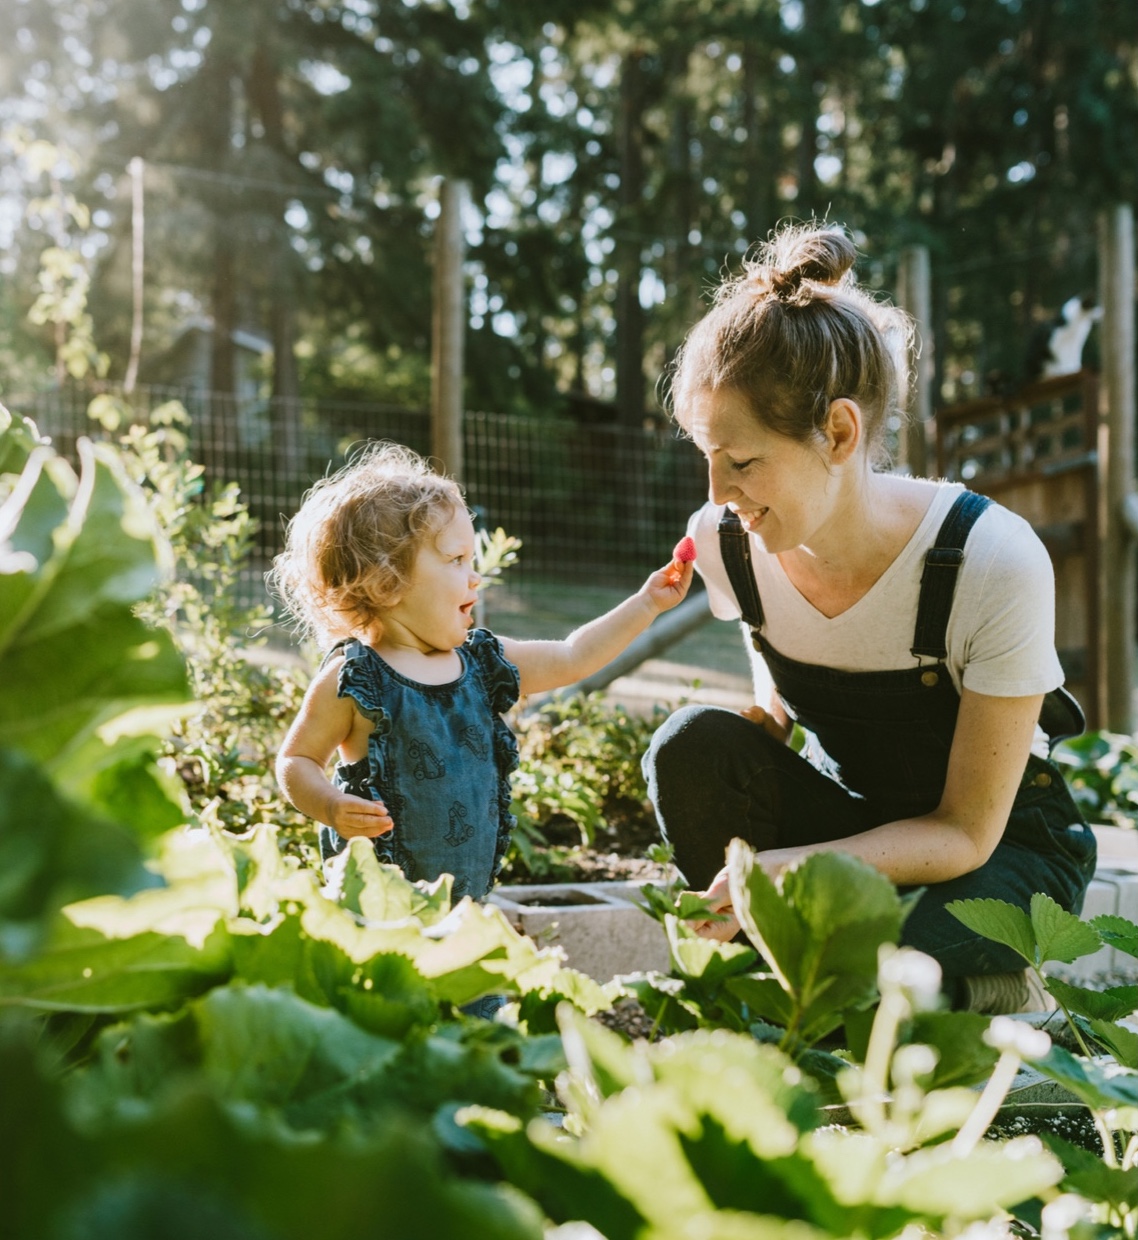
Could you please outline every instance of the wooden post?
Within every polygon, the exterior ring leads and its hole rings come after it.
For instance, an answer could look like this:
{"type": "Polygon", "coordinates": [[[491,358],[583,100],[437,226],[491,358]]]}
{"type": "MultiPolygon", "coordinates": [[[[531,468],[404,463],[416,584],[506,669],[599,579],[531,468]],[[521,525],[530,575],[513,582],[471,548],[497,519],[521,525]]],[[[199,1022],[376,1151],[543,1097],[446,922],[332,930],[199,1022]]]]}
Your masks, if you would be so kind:
{"type": "Polygon", "coordinates": [[[1135,339],[1134,286],[1135,258],[1132,207],[1120,205],[1104,210],[1099,216],[1099,259],[1101,302],[1105,311],[1102,323],[1102,417],[1099,436],[1099,451],[1102,473],[1102,517],[1103,545],[1100,560],[1100,587],[1105,710],[1105,728],[1128,735],[1133,729],[1133,710],[1136,585],[1135,539],[1127,517],[1134,505],[1135,339]]]}
{"type": "Polygon", "coordinates": [[[921,245],[909,245],[901,251],[898,281],[898,301],[915,322],[917,355],[914,361],[913,385],[909,407],[909,420],[899,434],[899,464],[905,465],[912,476],[927,476],[929,469],[929,449],[928,436],[932,415],[932,391],[934,375],[930,261],[928,247],[921,245]]]}
{"type": "Polygon", "coordinates": [[[436,226],[432,344],[431,451],[438,469],[461,482],[463,471],[463,406],[464,338],[466,322],[466,304],[463,267],[465,252],[461,213],[467,197],[467,183],[447,178],[442,183],[440,193],[440,211],[436,226]]]}
{"type": "Polygon", "coordinates": [[[144,253],[144,160],[137,156],[130,159],[129,168],[132,185],[132,295],[133,305],[129,360],[122,389],[127,396],[133,393],[139,370],[143,337],[144,253]]]}

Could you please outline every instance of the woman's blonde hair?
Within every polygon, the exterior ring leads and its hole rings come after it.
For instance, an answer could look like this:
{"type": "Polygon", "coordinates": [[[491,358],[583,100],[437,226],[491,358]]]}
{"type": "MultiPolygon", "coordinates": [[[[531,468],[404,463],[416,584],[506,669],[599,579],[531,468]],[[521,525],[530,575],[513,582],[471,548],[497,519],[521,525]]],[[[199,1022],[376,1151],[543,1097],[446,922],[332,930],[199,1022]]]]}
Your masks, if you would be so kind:
{"type": "Polygon", "coordinates": [[[874,298],[856,285],[852,272],[858,251],[840,227],[812,225],[783,226],[744,266],[740,274],[725,281],[718,289],[713,307],[691,331],[673,363],[665,397],[670,410],[682,425],[692,398],[700,391],[734,390],[745,398],[759,421],[773,431],[803,443],[821,436],[831,403],[842,396],[855,401],[862,410],[871,461],[878,464],[885,459],[885,431],[889,415],[902,414],[908,388],[912,322],[902,310],[874,298]]]}
{"type": "Polygon", "coordinates": [[[271,588],[285,604],[299,632],[326,646],[352,636],[380,635],[383,613],[397,602],[409,582],[416,553],[426,540],[432,538],[466,505],[457,483],[434,472],[422,458],[405,447],[383,442],[367,448],[336,473],[319,481],[308,491],[297,514],[288,522],[285,549],[275,558],[269,578],[271,588]]]}

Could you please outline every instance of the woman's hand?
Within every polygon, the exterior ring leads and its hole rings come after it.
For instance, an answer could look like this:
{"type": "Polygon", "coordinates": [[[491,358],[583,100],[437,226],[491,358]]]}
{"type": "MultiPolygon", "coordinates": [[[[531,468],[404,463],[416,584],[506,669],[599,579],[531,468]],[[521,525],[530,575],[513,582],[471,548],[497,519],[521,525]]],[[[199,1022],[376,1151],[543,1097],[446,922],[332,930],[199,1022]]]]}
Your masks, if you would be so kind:
{"type": "Polygon", "coordinates": [[[767,710],[756,704],[742,709],[740,712],[743,717],[760,726],[770,735],[779,742],[783,744],[787,743],[793,729],[793,725],[789,719],[781,720],[767,710]]]}
{"type": "Polygon", "coordinates": [[[709,888],[700,894],[713,912],[726,914],[726,920],[714,920],[710,919],[694,920],[688,923],[693,931],[701,937],[720,942],[729,942],[739,931],[740,925],[734,914],[729,888],[728,872],[725,867],[718,874],[709,888]]]}
{"type": "Polygon", "coordinates": [[[364,837],[372,838],[389,833],[395,826],[383,802],[366,799],[332,788],[332,798],[326,823],[344,838],[364,837]]]}

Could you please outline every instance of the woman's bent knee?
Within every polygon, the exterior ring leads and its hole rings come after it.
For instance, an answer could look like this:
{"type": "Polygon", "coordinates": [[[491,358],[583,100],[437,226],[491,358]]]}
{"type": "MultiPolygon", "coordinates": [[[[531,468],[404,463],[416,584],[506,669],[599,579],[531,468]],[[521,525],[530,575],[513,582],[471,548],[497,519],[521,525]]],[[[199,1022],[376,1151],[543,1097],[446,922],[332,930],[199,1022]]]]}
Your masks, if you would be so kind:
{"type": "Polygon", "coordinates": [[[713,706],[691,705],[676,709],[655,732],[643,762],[645,773],[668,766],[696,776],[717,758],[742,746],[745,752],[752,754],[765,743],[778,744],[763,728],[731,710],[713,706]]]}

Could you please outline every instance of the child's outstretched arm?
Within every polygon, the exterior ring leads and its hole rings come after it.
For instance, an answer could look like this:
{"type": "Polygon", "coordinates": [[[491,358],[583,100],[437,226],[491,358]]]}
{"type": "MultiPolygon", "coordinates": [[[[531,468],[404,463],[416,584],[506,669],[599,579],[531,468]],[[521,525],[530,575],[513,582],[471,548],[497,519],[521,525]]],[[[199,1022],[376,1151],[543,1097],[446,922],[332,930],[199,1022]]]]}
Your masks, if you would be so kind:
{"type": "Polygon", "coordinates": [[[653,573],[638,592],[607,613],[576,630],[564,641],[523,641],[501,638],[504,654],[518,668],[521,694],[548,691],[574,683],[597,671],[622,652],[659,614],[676,606],[686,596],[693,578],[692,560],[676,558],[667,566],[653,573]]]}
{"type": "Polygon", "coordinates": [[[332,828],[344,838],[379,836],[392,830],[394,824],[385,806],[379,801],[367,800],[336,788],[324,773],[337,747],[345,746],[345,758],[352,760],[366,752],[366,739],[372,727],[355,708],[350,699],[338,697],[337,687],[340,659],[330,659],[309,687],[300,711],[285,737],[276,762],[277,780],[288,799],[301,813],[332,828]],[[360,748],[361,754],[349,752],[360,748]]]}

